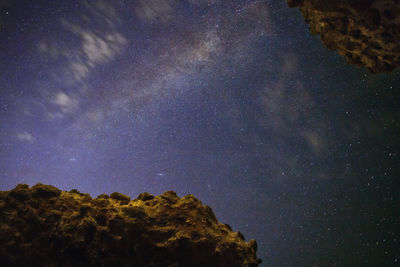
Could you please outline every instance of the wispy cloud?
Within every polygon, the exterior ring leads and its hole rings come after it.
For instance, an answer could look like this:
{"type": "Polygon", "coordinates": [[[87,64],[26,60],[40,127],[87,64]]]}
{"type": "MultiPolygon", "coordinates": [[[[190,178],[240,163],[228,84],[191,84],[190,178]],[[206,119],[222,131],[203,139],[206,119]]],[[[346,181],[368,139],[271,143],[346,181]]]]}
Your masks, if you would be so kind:
{"type": "Polygon", "coordinates": [[[20,141],[24,142],[27,142],[32,144],[36,141],[35,140],[34,136],[30,133],[26,131],[25,131],[21,133],[19,133],[18,132],[17,137],[20,141]]]}
{"type": "Polygon", "coordinates": [[[173,10],[173,6],[176,1],[174,0],[140,0],[138,5],[135,10],[136,14],[140,19],[152,21],[153,20],[167,21],[171,18],[171,14],[173,10]]]}
{"type": "Polygon", "coordinates": [[[114,59],[123,49],[127,42],[126,38],[119,32],[113,28],[107,31],[101,33],[97,33],[90,29],[85,28],[69,22],[67,20],[63,20],[64,27],[73,33],[80,39],[81,46],[69,52],[73,59],[67,64],[69,66],[68,70],[72,73],[73,78],[78,81],[82,80],[88,76],[91,70],[114,59]]]}
{"type": "Polygon", "coordinates": [[[56,93],[53,100],[51,101],[64,113],[69,113],[77,109],[79,105],[79,100],[68,95],[63,92],[59,92],[57,93],[56,93]]]}
{"type": "Polygon", "coordinates": [[[71,36],[66,42],[59,42],[50,38],[42,40],[37,45],[39,51],[53,60],[59,62],[64,66],[58,75],[60,79],[67,80],[72,84],[82,81],[87,78],[94,69],[113,60],[116,56],[122,52],[128,41],[119,30],[121,26],[120,19],[114,7],[105,1],[100,0],[98,1],[89,1],[82,5],[82,23],[72,22],[72,20],[64,18],[60,20],[60,25],[65,31],[64,36],[71,36]]]}

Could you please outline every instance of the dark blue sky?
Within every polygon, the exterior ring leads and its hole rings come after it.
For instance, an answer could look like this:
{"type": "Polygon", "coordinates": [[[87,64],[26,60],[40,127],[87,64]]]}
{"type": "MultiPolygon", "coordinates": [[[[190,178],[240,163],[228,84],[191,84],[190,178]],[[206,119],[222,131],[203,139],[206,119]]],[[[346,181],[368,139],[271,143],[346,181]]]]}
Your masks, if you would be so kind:
{"type": "Polygon", "coordinates": [[[155,194],[174,189],[180,196],[192,193],[204,203],[212,207],[219,220],[242,232],[247,239],[255,238],[259,246],[258,256],[263,260],[262,266],[363,266],[390,265],[400,261],[400,254],[395,248],[400,241],[399,230],[399,174],[400,90],[400,74],[398,70],[392,73],[376,75],[349,65],[337,53],[328,51],[316,36],[311,36],[299,10],[288,8],[284,0],[248,1],[192,0],[84,1],[39,1],[11,1],[11,5],[2,9],[3,26],[0,35],[0,190],[8,190],[20,183],[35,184],[39,182],[54,185],[64,190],[76,189],[95,195],[118,191],[134,197],[145,191],[155,194]]]}

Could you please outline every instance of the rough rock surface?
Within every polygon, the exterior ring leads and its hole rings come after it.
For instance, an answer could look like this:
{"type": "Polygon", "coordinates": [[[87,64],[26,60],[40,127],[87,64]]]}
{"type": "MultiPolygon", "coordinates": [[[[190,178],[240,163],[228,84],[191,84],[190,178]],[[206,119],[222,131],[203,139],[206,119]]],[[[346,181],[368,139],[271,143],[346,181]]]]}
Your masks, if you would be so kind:
{"type": "Polygon", "coordinates": [[[287,0],[290,7],[299,7],[307,23],[309,24],[311,33],[315,34],[319,34],[322,41],[330,50],[337,50],[339,54],[345,57],[349,63],[361,67],[367,67],[370,71],[375,73],[382,72],[388,72],[400,66],[400,0],[287,0]]]}
{"type": "Polygon", "coordinates": [[[30,188],[26,185],[21,184],[12,190],[0,192],[0,266],[203,266],[257,266],[260,262],[256,256],[256,241],[245,242],[241,232],[232,232],[229,225],[218,223],[210,207],[204,205],[191,194],[180,198],[171,190],[155,197],[148,193],[141,193],[135,201],[120,193],[114,193],[109,196],[104,194],[95,198],[73,189],[69,193],[48,185],[38,184],[30,188]]]}

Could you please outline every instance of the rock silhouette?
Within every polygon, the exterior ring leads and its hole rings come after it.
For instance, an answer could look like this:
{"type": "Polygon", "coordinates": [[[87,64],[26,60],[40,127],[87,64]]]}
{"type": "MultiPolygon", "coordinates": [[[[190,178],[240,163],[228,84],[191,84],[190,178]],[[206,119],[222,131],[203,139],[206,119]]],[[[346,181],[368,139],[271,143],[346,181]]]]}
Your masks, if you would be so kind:
{"type": "Polygon", "coordinates": [[[355,65],[359,67],[367,67],[372,73],[389,72],[400,66],[400,1],[386,0],[287,0],[290,7],[299,7],[307,23],[309,24],[311,33],[315,34],[319,34],[322,41],[330,50],[337,50],[339,54],[346,58],[349,64],[355,65]]]}
{"type": "Polygon", "coordinates": [[[241,232],[233,232],[229,225],[218,222],[210,207],[204,205],[191,194],[181,198],[172,191],[168,191],[159,196],[143,193],[133,200],[121,193],[103,194],[95,198],[74,189],[69,192],[63,191],[48,185],[38,184],[30,188],[28,185],[21,184],[9,191],[0,191],[0,266],[257,266],[261,261],[256,258],[257,245],[255,240],[246,243],[241,232]]]}

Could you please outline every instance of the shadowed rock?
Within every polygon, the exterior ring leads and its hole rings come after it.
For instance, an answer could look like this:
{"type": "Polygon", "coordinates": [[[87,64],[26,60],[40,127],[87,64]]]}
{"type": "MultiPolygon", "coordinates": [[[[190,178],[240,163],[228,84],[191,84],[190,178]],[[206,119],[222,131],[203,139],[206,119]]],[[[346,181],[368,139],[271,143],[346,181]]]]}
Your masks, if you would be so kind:
{"type": "Polygon", "coordinates": [[[0,266],[257,266],[261,261],[256,258],[257,245],[255,241],[245,242],[243,235],[239,232],[232,232],[229,225],[218,223],[210,207],[204,205],[192,195],[180,198],[172,191],[168,191],[158,197],[144,192],[135,200],[130,200],[130,197],[119,193],[112,193],[110,196],[103,194],[94,199],[90,195],[81,193],[75,189],[67,192],[48,185],[38,184],[32,187],[22,184],[9,191],[0,191],[0,266]]]}
{"type": "Polygon", "coordinates": [[[400,66],[400,1],[394,0],[286,0],[290,7],[299,7],[307,23],[309,24],[311,33],[315,34],[319,34],[322,41],[330,50],[335,50],[347,60],[349,64],[355,65],[359,67],[367,67],[372,73],[385,72],[389,72],[400,66]]]}

